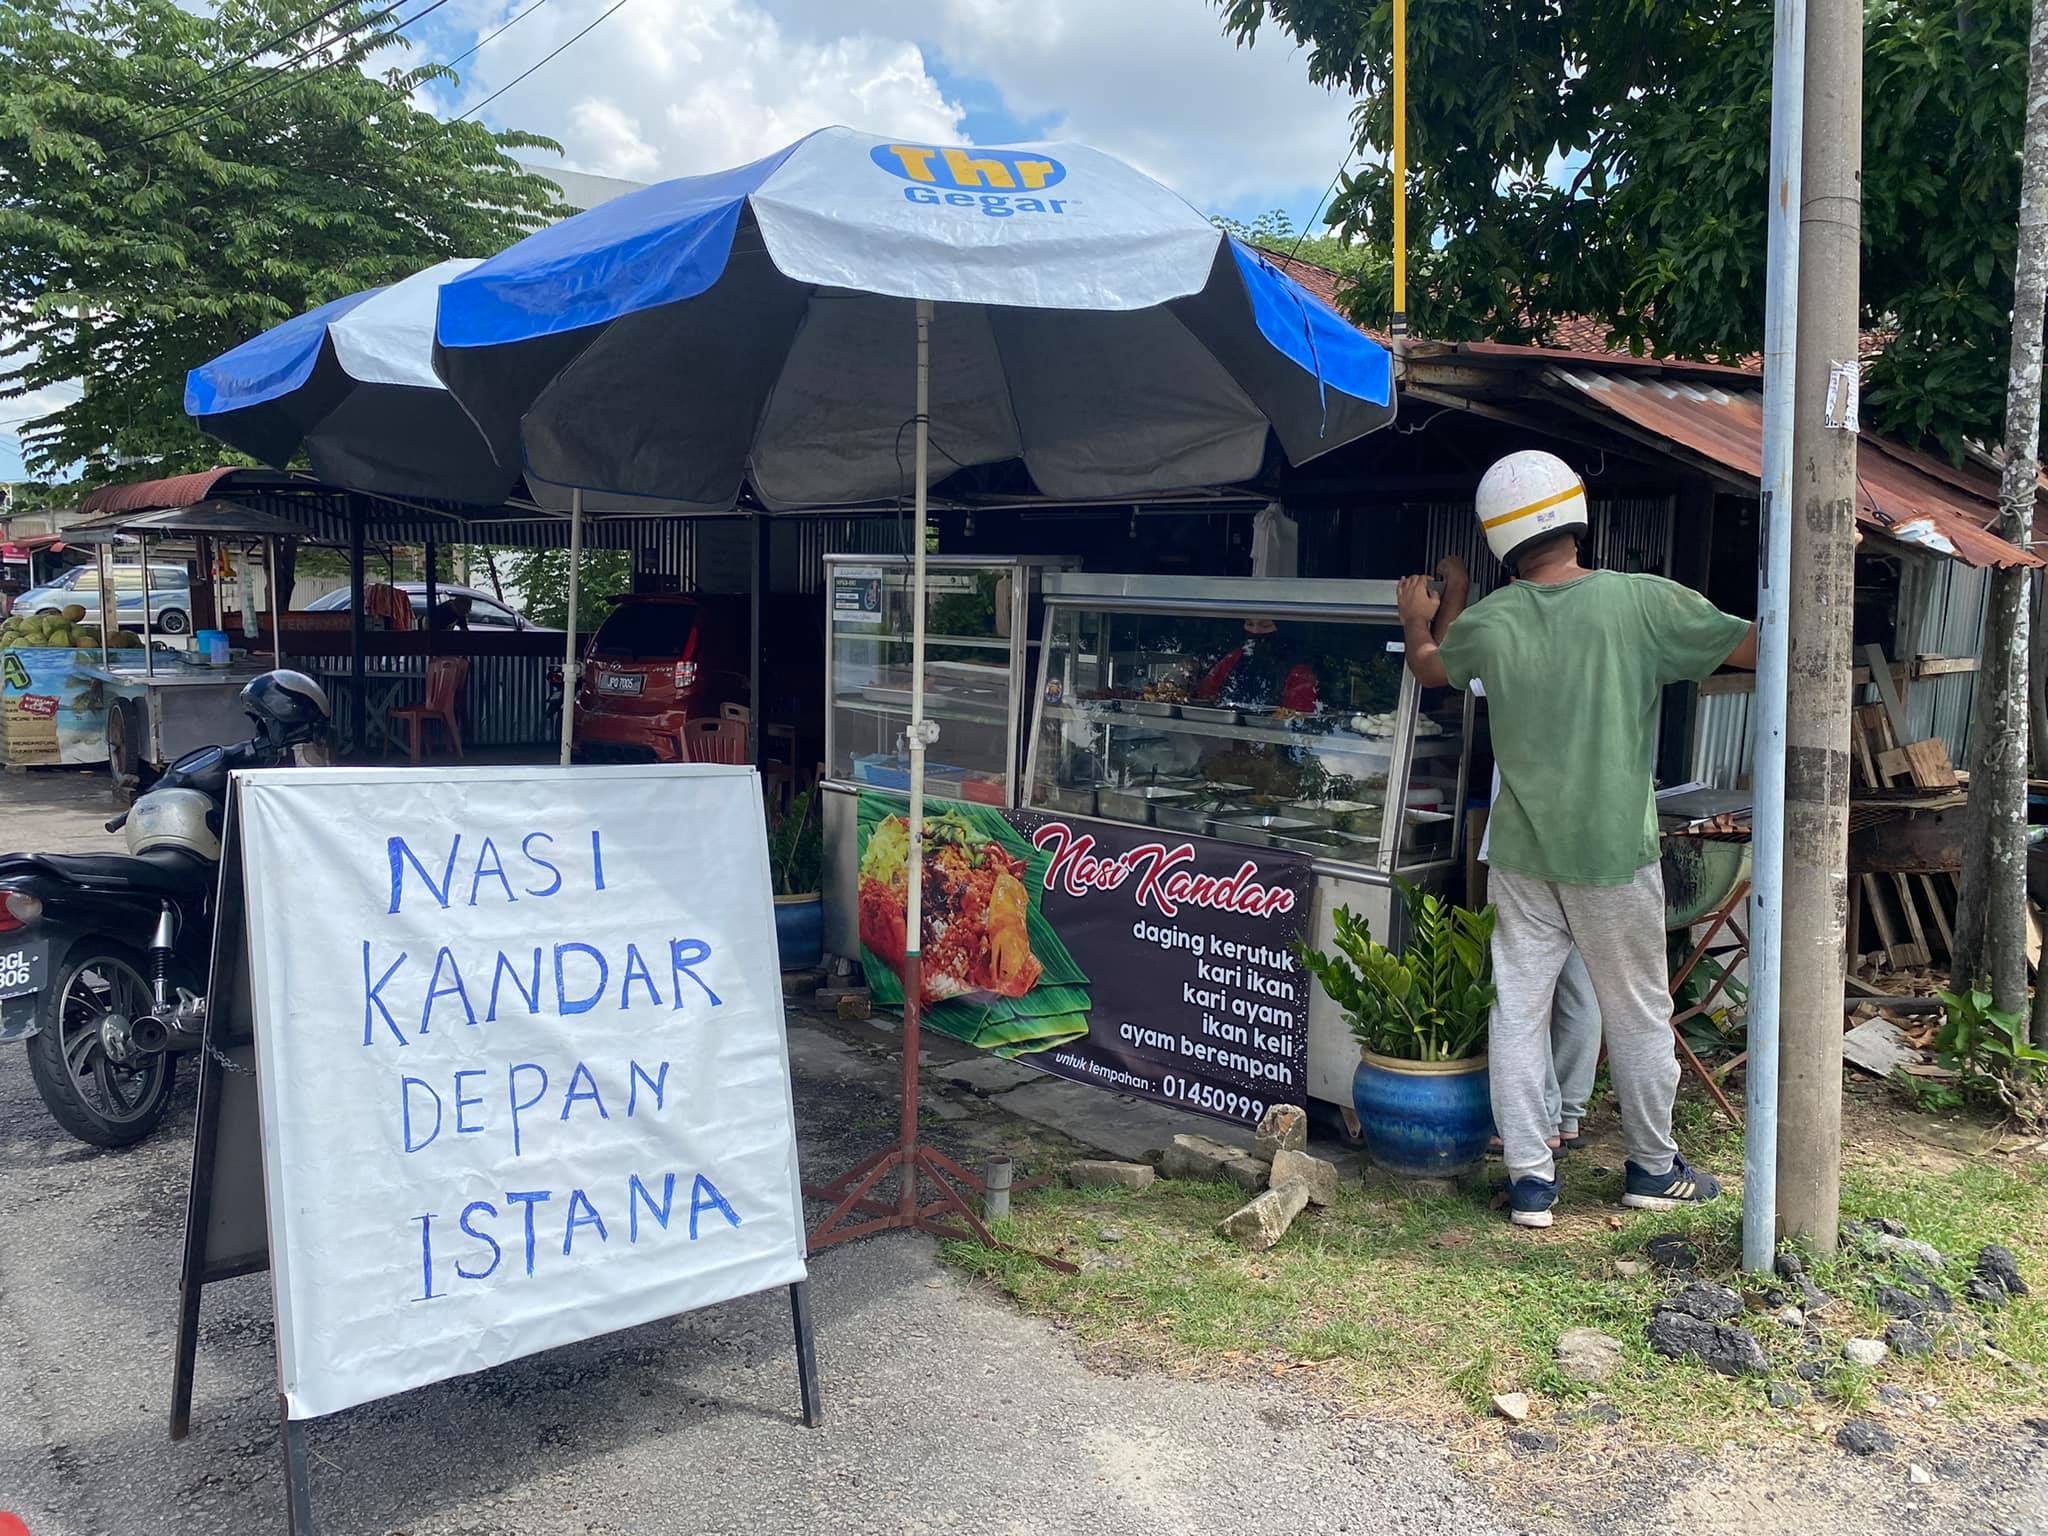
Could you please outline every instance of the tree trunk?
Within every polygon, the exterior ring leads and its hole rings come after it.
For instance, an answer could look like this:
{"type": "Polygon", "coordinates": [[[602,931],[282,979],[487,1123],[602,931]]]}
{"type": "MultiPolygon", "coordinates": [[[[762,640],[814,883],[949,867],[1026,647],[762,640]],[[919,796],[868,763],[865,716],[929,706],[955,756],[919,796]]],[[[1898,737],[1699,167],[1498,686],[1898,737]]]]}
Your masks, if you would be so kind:
{"type": "Polygon", "coordinates": [[[2030,725],[2030,773],[2036,777],[2048,776],[2048,616],[2044,616],[2044,583],[2037,571],[2031,582],[2031,620],[2029,665],[2030,725]]]}
{"type": "Polygon", "coordinates": [[[280,615],[289,610],[296,583],[296,558],[301,541],[296,538],[283,538],[278,541],[274,565],[274,573],[277,590],[272,599],[275,608],[280,615]]]}
{"type": "MultiPolygon", "coordinates": [[[[1966,815],[1962,897],[1956,928],[1955,980],[1963,984],[1987,976],[1999,1008],[2026,1009],[2026,765],[2029,736],[2030,609],[2027,571],[2017,567],[1993,571],[1971,751],[1972,771],[1966,815]]],[[[2027,123],[2024,144],[1999,530],[2023,548],[2032,544],[2041,402],[2044,301],[2048,296],[2048,0],[2035,0],[2031,25],[2027,123]]]]}

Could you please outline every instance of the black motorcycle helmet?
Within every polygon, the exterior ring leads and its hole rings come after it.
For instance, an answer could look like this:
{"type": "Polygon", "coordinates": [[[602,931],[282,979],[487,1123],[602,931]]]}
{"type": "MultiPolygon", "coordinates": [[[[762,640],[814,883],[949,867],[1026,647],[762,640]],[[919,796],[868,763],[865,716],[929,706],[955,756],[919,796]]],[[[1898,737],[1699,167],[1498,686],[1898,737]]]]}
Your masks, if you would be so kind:
{"type": "Polygon", "coordinates": [[[278,750],[317,740],[325,734],[332,715],[327,695],[319,683],[305,674],[291,669],[278,669],[260,675],[247,684],[239,695],[242,708],[256,725],[261,739],[278,750]]]}

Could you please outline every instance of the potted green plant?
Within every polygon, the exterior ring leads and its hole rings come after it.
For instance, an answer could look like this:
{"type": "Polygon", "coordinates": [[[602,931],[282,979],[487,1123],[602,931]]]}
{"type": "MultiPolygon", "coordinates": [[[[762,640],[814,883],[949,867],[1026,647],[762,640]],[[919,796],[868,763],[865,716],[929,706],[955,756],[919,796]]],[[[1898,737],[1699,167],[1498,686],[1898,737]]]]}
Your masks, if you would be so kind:
{"type": "Polygon", "coordinates": [[[815,788],[796,795],[786,809],[770,816],[768,837],[780,966],[784,972],[813,968],[821,961],[823,928],[821,891],[822,839],[815,788]]]}
{"type": "Polygon", "coordinates": [[[1302,947],[1303,963],[1343,1014],[1362,1051],[1353,1082],[1353,1098],[1369,1154],[1378,1165],[1402,1176],[1448,1177],[1482,1161],[1492,1129],[1486,1049],[1489,1021],[1497,993],[1491,978],[1490,942],[1496,910],[1470,911],[1407,882],[1396,881],[1407,920],[1408,941],[1398,955],[1372,938],[1367,922],[1341,907],[1334,916],[1335,951],[1328,954],[1302,947]]]}

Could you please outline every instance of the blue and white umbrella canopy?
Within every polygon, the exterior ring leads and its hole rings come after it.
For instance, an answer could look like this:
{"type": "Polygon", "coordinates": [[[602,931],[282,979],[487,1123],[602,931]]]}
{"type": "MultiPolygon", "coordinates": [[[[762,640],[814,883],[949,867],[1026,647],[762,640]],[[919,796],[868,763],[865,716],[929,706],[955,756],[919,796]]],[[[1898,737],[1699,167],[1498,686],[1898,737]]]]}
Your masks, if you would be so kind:
{"type": "Polygon", "coordinates": [[[303,446],[313,470],[324,481],[365,491],[485,504],[500,504],[518,482],[517,461],[505,468],[431,367],[436,301],[443,283],[477,266],[475,259],[447,260],[394,284],[338,299],[262,333],[188,373],[184,408],[205,430],[265,463],[284,468],[303,446]]]}
{"type": "Polygon", "coordinates": [[[748,488],[771,510],[853,503],[907,495],[917,299],[934,301],[929,429],[936,483],[957,468],[1020,461],[1046,497],[1115,498],[1252,479],[1264,464],[1270,433],[1297,464],[1384,425],[1394,413],[1388,353],[1168,189],[1112,158],[1077,143],[961,148],[904,143],[833,127],[744,168],[652,186],[540,231],[443,286],[435,365],[508,466],[523,467],[531,492],[557,506],[578,486],[600,503],[722,512],[748,488]]]}

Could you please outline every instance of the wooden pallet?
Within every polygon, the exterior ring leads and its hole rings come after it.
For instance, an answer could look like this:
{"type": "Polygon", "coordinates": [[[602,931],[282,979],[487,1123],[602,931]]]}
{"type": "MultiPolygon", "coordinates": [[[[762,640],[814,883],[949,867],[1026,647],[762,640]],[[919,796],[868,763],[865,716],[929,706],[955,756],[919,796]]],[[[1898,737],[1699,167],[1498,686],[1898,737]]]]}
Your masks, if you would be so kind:
{"type": "MultiPolygon", "coordinates": [[[[1851,893],[1849,939],[1852,958],[1861,954],[1863,918],[1867,914],[1880,945],[1879,956],[1895,970],[1947,961],[1953,951],[1954,879],[1946,875],[1867,875],[1860,876],[1851,893]]],[[[1880,646],[1871,645],[1864,652],[1880,701],[1854,709],[1851,734],[1854,778],[1866,788],[1954,789],[1959,780],[1940,739],[1903,741],[1908,729],[1904,705],[1880,646]]]]}

